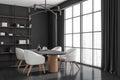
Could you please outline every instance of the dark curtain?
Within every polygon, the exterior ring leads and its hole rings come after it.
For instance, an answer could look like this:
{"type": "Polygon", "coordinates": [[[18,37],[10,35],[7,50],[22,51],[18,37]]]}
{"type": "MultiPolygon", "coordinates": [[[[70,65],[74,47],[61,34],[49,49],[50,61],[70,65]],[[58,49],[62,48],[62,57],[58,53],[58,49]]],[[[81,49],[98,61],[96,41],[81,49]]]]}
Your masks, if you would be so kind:
{"type": "Polygon", "coordinates": [[[61,46],[64,51],[64,10],[62,10],[61,14],[62,14],[61,16],[58,12],[58,19],[57,32],[58,32],[57,35],[57,46],[61,46]]]}
{"type": "Polygon", "coordinates": [[[57,14],[57,31],[54,30],[56,30],[55,25],[55,20],[56,22],[55,18],[55,14],[54,16],[53,14],[49,12],[48,15],[48,48],[50,49],[56,46],[62,46],[63,48],[64,44],[64,10],[62,10],[60,15],[59,11],[57,14]],[[56,40],[57,37],[57,42],[56,40]],[[56,32],[57,32],[57,33],[56,34],[56,32]]]}
{"type": "Polygon", "coordinates": [[[117,49],[118,51],[117,42],[118,39],[117,38],[118,30],[117,32],[118,24],[118,0],[102,0],[102,22],[103,26],[102,24],[103,36],[102,34],[103,38],[103,50],[102,54],[103,52],[102,57],[102,69],[108,72],[113,73],[117,73],[117,65],[118,67],[117,63],[118,64],[117,60],[118,62],[118,57],[117,59],[118,54],[117,49]]]}
{"type": "Polygon", "coordinates": [[[56,39],[56,30],[55,32],[56,28],[55,30],[55,24],[56,20],[55,19],[55,15],[53,13],[49,12],[48,13],[48,48],[50,49],[56,46],[57,45],[56,42],[57,42],[56,39]]]}

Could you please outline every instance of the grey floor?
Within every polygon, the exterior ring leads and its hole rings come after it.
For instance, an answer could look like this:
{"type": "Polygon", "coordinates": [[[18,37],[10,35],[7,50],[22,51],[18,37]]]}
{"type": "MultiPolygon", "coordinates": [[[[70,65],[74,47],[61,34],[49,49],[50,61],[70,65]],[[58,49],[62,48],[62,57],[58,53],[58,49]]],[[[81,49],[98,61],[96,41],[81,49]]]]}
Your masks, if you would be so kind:
{"type": "Polygon", "coordinates": [[[31,73],[29,77],[26,76],[26,71],[24,75],[22,72],[22,71],[24,67],[20,68],[19,70],[16,68],[6,68],[0,69],[0,80],[120,80],[120,77],[113,75],[112,75],[109,73],[102,71],[99,69],[88,67],[89,66],[80,65],[80,69],[79,69],[74,65],[70,66],[70,64],[68,64],[66,69],[64,68],[59,68],[59,72],[55,73],[49,73],[46,68],[46,74],[42,74],[44,73],[41,71],[40,72],[37,66],[33,68],[31,73]]]}

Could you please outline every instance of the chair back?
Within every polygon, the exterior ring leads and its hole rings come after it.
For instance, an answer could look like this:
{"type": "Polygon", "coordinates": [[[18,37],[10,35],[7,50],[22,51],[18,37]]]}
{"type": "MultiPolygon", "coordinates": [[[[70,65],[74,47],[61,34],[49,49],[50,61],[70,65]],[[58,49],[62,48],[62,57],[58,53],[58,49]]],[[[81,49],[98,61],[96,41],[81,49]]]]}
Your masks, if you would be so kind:
{"type": "Polygon", "coordinates": [[[60,46],[58,46],[53,48],[50,50],[61,51],[62,51],[62,47],[60,46]]]}
{"type": "Polygon", "coordinates": [[[36,53],[30,50],[25,50],[24,53],[25,51],[24,58],[25,56],[25,61],[27,64],[31,64],[35,65],[36,64],[43,64],[45,62],[45,58],[43,56],[36,53]]]}
{"type": "Polygon", "coordinates": [[[22,60],[24,60],[24,50],[20,48],[16,48],[15,52],[16,50],[16,55],[17,59],[22,60]]]}
{"type": "Polygon", "coordinates": [[[72,49],[68,49],[66,52],[66,61],[76,61],[76,58],[77,54],[76,56],[77,50],[73,48],[72,49]]]}

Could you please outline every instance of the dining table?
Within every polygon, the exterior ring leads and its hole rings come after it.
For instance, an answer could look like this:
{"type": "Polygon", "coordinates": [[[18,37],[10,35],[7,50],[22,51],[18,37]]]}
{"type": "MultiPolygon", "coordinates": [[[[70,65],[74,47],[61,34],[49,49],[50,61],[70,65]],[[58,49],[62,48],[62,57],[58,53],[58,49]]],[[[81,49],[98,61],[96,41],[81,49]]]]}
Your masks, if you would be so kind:
{"type": "Polygon", "coordinates": [[[33,49],[31,50],[41,55],[47,55],[48,57],[48,72],[58,72],[58,55],[63,55],[67,54],[63,51],[59,51],[51,50],[40,50],[38,51],[37,49],[33,49]]]}

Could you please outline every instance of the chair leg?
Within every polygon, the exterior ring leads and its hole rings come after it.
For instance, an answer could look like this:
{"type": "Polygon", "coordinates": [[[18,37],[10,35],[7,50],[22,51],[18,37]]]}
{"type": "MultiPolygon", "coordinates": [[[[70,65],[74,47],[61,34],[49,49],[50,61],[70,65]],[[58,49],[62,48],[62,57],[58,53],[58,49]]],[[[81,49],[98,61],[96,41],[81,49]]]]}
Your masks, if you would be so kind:
{"type": "Polygon", "coordinates": [[[67,62],[65,60],[65,68],[67,68],[67,62]]]}
{"type": "Polygon", "coordinates": [[[70,66],[72,66],[72,62],[70,60],[69,64],[70,62],[70,66]]]}
{"type": "Polygon", "coordinates": [[[34,65],[30,65],[27,75],[28,77],[30,73],[33,66],[34,65]]]}
{"type": "Polygon", "coordinates": [[[62,61],[60,61],[60,68],[62,64],[62,61]]]}
{"type": "Polygon", "coordinates": [[[27,63],[23,71],[23,74],[28,67],[28,64],[27,63]]]}
{"type": "Polygon", "coordinates": [[[41,63],[39,66],[39,71],[41,71],[41,63]]]}
{"type": "Polygon", "coordinates": [[[76,62],[75,65],[79,68],[80,70],[80,68],[76,62]]]}
{"type": "Polygon", "coordinates": [[[61,61],[60,64],[61,67],[63,65],[65,69],[66,63],[66,61],[61,61]]]}
{"type": "Polygon", "coordinates": [[[62,63],[65,69],[66,65],[66,62],[64,60],[62,63]]]}
{"type": "Polygon", "coordinates": [[[62,64],[61,55],[59,59],[60,66],[60,68],[62,64]]]}
{"type": "Polygon", "coordinates": [[[16,64],[18,67],[19,61],[19,60],[17,60],[16,64]]]}
{"type": "Polygon", "coordinates": [[[42,66],[42,69],[45,75],[45,72],[46,74],[44,64],[40,65],[42,66]]]}
{"type": "Polygon", "coordinates": [[[23,61],[24,60],[20,60],[19,64],[18,65],[18,69],[19,69],[23,61]]]}

